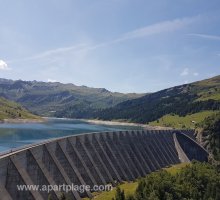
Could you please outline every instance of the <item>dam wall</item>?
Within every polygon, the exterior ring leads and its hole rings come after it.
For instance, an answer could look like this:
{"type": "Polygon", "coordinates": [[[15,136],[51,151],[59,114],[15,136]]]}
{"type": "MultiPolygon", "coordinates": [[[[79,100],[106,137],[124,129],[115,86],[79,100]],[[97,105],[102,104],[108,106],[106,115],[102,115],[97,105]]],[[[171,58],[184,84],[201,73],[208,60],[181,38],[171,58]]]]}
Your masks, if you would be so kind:
{"type": "MultiPolygon", "coordinates": [[[[183,133],[181,134],[175,133],[174,138],[175,136],[179,144],[180,149],[181,148],[185,155],[188,160],[188,161],[197,160],[203,162],[203,161],[207,162],[208,160],[208,152],[202,147],[198,145],[195,144],[197,144],[195,140],[194,140],[188,135],[183,133]]],[[[185,161],[186,163],[186,160],[185,161]]]]}
{"type": "MultiPolygon", "coordinates": [[[[207,152],[193,140],[193,131],[154,130],[146,130],[142,131],[130,131],[108,132],[95,133],[75,135],[56,139],[38,145],[36,144],[2,156],[0,156],[0,200],[47,200],[49,193],[43,189],[37,190],[18,191],[17,185],[35,185],[39,186],[50,185],[89,185],[92,189],[94,185],[105,185],[109,184],[113,185],[125,181],[132,181],[138,178],[143,177],[152,172],[171,165],[195,159],[202,161],[206,161],[208,156],[207,152]],[[181,159],[184,152],[185,160],[181,159]]],[[[67,198],[79,200],[84,197],[92,197],[93,190],[88,190],[81,192],[73,190],[66,193],[64,191],[51,191],[50,195],[52,199],[58,199],[63,192],[67,198]]]]}

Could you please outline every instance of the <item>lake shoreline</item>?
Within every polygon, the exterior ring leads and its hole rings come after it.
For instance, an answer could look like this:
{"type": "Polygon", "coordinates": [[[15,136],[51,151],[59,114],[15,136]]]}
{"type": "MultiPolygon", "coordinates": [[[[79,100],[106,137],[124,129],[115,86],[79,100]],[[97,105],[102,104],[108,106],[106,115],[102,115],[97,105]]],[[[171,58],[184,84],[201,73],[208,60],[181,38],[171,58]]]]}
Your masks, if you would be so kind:
{"type": "Polygon", "coordinates": [[[107,121],[94,119],[80,119],[83,121],[93,124],[103,125],[122,126],[136,126],[141,127],[145,129],[152,130],[163,130],[165,129],[170,130],[173,129],[169,127],[153,126],[145,124],[138,123],[126,122],[111,121],[107,121]]]}
{"type": "Polygon", "coordinates": [[[81,119],[65,118],[47,117],[42,117],[38,119],[6,119],[0,120],[0,123],[16,123],[20,124],[25,123],[41,123],[45,122],[50,119],[70,120],[77,120],[85,122],[92,124],[100,125],[117,126],[134,126],[141,127],[145,129],[152,130],[164,130],[164,129],[168,130],[172,130],[174,128],[168,127],[157,126],[153,126],[146,124],[137,123],[129,122],[111,121],[97,120],[99,119],[81,119]]]}
{"type": "Polygon", "coordinates": [[[0,120],[0,123],[16,123],[14,124],[19,123],[17,124],[22,123],[41,123],[47,121],[43,118],[38,118],[40,119],[6,119],[0,120]]]}
{"type": "Polygon", "coordinates": [[[43,117],[43,119],[51,119],[68,120],[77,120],[85,122],[92,124],[100,125],[117,126],[134,126],[141,127],[145,129],[152,130],[171,130],[174,128],[170,127],[154,126],[146,124],[137,123],[129,122],[112,121],[93,119],[84,119],[68,118],[64,118],[48,117],[43,117]]]}

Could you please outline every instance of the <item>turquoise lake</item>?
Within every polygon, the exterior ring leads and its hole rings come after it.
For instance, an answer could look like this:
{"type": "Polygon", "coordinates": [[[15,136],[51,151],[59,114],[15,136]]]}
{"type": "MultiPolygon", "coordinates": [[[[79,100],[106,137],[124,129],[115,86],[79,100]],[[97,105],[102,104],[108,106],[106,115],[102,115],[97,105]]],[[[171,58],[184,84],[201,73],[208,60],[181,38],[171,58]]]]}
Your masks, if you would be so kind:
{"type": "Polygon", "coordinates": [[[63,119],[57,119],[52,118],[46,120],[48,121],[41,123],[4,123],[0,124],[0,152],[2,152],[10,150],[14,150],[19,147],[30,144],[40,142],[44,140],[65,136],[83,133],[96,132],[107,131],[132,130],[136,129],[140,129],[140,127],[126,126],[120,126],[100,125],[88,123],[84,121],[79,120],[63,119]]]}

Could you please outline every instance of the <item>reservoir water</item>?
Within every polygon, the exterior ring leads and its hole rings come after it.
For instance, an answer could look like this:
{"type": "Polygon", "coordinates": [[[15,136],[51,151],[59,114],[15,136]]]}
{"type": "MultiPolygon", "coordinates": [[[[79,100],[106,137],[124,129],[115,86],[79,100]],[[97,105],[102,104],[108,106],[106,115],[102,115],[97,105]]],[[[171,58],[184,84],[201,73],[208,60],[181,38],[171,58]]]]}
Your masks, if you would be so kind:
{"type": "Polygon", "coordinates": [[[14,150],[19,147],[30,144],[40,142],[44,140],[59,137],[77,134],[84,133],[94,132],[109,131],[129,130],[134,129],[139,129],[141,127],[123,126],[100,125],[88,123],[84,121],[79,120],[63,119],[57,119],[51,118],[42,123],[4,123],[0,124],[0,152],[2,152],[10,150],[14,150]]]}

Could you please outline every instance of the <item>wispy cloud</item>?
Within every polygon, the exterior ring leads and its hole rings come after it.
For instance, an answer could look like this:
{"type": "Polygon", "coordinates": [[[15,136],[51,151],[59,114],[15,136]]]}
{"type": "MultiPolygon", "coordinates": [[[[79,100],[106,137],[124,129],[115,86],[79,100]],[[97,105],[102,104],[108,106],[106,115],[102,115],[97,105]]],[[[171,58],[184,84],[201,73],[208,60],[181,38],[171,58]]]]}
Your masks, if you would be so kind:
{"type": "Polygon", "coordinates": [[[193,74],[194,76],[198,76],[200,74],[198,72],[194,72],[193,74]]]}
{"type": "Polygon", "coordinates": [[[10,70],[10,69],[5,61],[1,60],[0,61],[0,70],[10,70]]]}
{"type": "Polygon", "coordinates": [[[61,56],[63,54],[70,52],[79,51],[84,49],[88,46],[85,44],[79,44],[77,45],[76,45],[68,47],[64,47],[48,50],[38,54],[24,58],[19,59],[15,60],[8,61],[8,63],[14,62],[27,61],[35,60],[39,59],[43,59],[48,57],[52,57],[61,56]]]}
{"type": "Polygon", "coordinates": [[[185,27],[193,23],[198,20],[199,16],[194,17],[188,18],[177,19],[166,21],[164,21],[157,23],[144,27],[135,30],[127,33],[125,35],[115,41],[117,41],[126,40],[131,39],[143,37],[149,36],[153,35],[167,32],[171,32],[176,31],[185,27]]]}
{"type": "Polygon", "coordinates": [[[184,69],[180,74],[180,76],[185,76],[189,75],[189,69],[188,68],[184,68],[184,69]]]}
{"type": "Polygon", "coordinates": [[[58,55],[63,53],[75,51],[78,51],[85,48],[88,45],[84,44],[78,44],[80,45],[76,45],[68,47],[64,47],[50,50],[46,51],[42,53],[29,58],[30,59],[37,59],[46,57],[54,55],[58,55]]]}
{"type": "Polygon", "coordinates": [[[190,36],[199,37],[200,38],[214,40],[220,40],[220,36],[213,35],[203,34],[198,34],[194,33],[192,34],[187,34],[190,36]]]}
{"type": "Polygon", "coordinates": [[[147,37],[152,35],[161,34],[167,32],[173,32],[183,28],[193,23],[197,20],[198,20],[199,16],[194,16],[196,17],[186,18],[177,19],[166,21],[164,21],[150,25],[128,32],[122,35],[115,39],[105,42],[94,44],[84,44],[86,43],[71,46],[69,47],[65,47],[49,50],[46,51],[32,56],[21,59],[8,61],[9,62],[13,62],[28,61],[45,59],[50,58],[56,58],[54,59],[55,61],[57,57],[61,57],[64,56],[69,53],[73,53],[86,52],[90,51],[106,46],[119,43],[128,40],[139,38],[147,37]]]}

